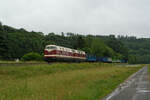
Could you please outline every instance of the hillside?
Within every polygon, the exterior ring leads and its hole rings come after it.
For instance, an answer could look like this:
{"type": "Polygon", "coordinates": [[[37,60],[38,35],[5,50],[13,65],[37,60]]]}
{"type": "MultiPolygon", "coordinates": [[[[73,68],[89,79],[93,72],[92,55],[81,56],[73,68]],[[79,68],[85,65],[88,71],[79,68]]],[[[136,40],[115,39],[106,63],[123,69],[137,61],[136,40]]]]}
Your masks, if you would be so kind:
{"type": "Polygon", "coordinates": [[[126,46],[127,47],[129,48],[129,55],[134,59],[131,59],[133,63],[150,63],[149,58],[150,60],[150,39],[148,38],[138,38],[140,39],[135,38],[131,38],[127,37],[129,38],[124,38],[120,39],[126,46]]]}
{"type": "Polygon", "coordinates": [[[130,64],[131,63],[149,63],[148,59],[150,58],[150,50],[149,52],[150,46],[150,39],[143,39],[145,38],[138,39],[135,37],[130,37],[118,36],[117,39],[114,35],[104,36],[84,35],[83,35],[71,33],[70,32],[66,33],[61,32],[61,35],[60,35],[53,33],[49,33],[48,35],[44,35],[44,33],[40,32],[35,32],[33,31],[29,32],[22,28],[21,29],[17,29],[9,26],[0,24],[0,59],[3,60],[13,60],[17,58],[21,59],[20,58],[27,53],[31,52],[35,52],[40,54],[43,55],[43,52],[45,45],[50,44],[54,44],[67,47],[86,51],[86,53],[95,55],[103,57],[110,57],[116,59],[128,59],[130,64]]]}

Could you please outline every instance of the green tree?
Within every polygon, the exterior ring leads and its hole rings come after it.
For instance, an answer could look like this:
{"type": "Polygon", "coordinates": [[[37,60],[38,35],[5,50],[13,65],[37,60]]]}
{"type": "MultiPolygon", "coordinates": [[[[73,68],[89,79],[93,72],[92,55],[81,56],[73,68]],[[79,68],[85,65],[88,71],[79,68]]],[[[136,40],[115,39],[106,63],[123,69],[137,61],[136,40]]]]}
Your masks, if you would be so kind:
{"type": "Polygon", "coordinates": [[[102,56],[100,57],[104,56],[105,49],[105,45],[102,43],[103,42],[98,39],[94,39],[96,40],[93,40],[91,45],[92,53],[93,54],[98,56],[102,56]]]}

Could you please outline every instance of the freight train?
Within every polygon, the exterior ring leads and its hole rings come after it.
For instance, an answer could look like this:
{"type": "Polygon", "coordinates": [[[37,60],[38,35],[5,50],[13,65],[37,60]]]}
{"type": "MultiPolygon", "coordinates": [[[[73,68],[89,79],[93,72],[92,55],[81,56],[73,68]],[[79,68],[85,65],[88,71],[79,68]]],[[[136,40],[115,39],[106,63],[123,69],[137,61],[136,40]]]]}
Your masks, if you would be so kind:
{"type": "Polygon", "coordinates": [[[60,61],[67,62],[65,61],[70,62],[100,62],[115,63],[125,63],[128,61],[124,60],[112,60],[112,58],[104,57],[98,57],[94,55],[88,54],[87,55],[84,51],[78,50],[73,49],[60,46],[54,45],[47,45],[44,50],[44,57],[45,61],[50,62],[55,62],[59,61],[60,63],[60,61]]]}

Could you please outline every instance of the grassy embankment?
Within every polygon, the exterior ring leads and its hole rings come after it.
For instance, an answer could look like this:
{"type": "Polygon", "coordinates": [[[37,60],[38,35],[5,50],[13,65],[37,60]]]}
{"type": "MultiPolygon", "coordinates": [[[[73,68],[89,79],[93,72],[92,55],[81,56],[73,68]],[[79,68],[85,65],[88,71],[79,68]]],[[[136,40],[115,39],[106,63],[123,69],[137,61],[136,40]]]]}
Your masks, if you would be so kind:
{"type": "MultiPolygon", "coordinates": [[[[148,67],[149,75],[150,77],[150,64],[148,66],[147,64],[148,67]]],[[[150,79],[150,78],[149,77],[149,79],[150,79]]]]}
{"type": "Polygon", "coordinates": [[[102,98],[112,91],[114,89],[130,75],[138,70],[139,70],[140,67],[118,67],[117,68],[115,64],[111,64],[89,63],[85,63],[75,64],[71,63],[67,64],[63,63],[64,64],[43,65],[23,67],[0,67],[0,100],[98,100],[102,98]]]}
{"type": "Polygon", "coordinates": [[[25,61],[27,62],[23,61],[18,61],[20,62],[12,61],[4,61],[0,60],[0,63],[9,63],[7,64],[12,63],[12,64],[15,63],[47,63],[44,61],[25,61]]]}

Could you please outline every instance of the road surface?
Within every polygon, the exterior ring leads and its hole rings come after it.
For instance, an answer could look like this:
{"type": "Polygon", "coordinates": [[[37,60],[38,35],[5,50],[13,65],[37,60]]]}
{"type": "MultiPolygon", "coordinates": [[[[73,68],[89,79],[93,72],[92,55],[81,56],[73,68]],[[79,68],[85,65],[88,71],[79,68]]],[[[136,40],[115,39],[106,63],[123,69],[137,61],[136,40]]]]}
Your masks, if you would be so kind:
{"type": "Polygon", "coordinates": [[[150,76],[148,72],[148,67],[145,67],[143,68],[135,74],[126,82],[122,84],[112,93],[102,100],[150,100],[150,76]]]}

